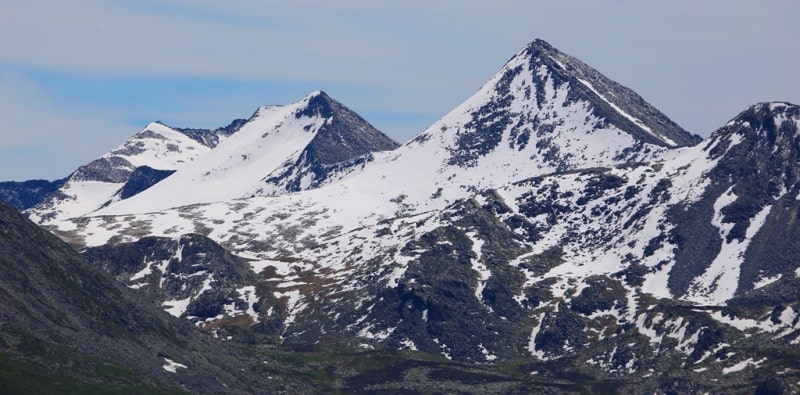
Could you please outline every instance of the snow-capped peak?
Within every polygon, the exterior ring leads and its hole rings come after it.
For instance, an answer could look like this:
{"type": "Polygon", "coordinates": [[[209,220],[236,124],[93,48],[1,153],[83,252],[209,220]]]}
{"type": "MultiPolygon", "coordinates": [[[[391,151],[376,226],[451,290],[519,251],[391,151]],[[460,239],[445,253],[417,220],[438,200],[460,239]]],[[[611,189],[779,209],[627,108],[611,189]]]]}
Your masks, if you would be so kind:
{"type": "Polygon", "coordinates": [[[545,174],[623,163],[661,159],[675,146],[697,142],[695,138],[673,123],[633,92],[610,80],[581,62],[558,51],[542,40],[536,40],[516,54],[485,84],[471,97],[387,158],[385,162],[366,170],[371,176],[370,187],[391,196],[405,196],[406,205],[414,201],[428,208],[462,196],[470,191],[496,187],[520,180],[545,174]],[[438,204],[430,196],[443,196],[438,204]]]}
{"type": "Polygon", "coordinates": [[[173,171],[191,163],[211,149],[210,145],[202,140],[167,126],[159,122],[152,122],[124,143],[97,159],[77,169],[62,187],[48,199],[40,203],[28,211],[31,218],[41,223],[89,214],[111,201],[138,169],[146,167],[152,170],[165,171],[173,171]]]}
{"type": "Polygon", "coordinates": [[[700,141],[699,136],[689,134],[648,103],[633,91],[606,77],[596,70],[577,59],[561,52],[543,40],[537,39],[516,55],[509,63],[527,64],[531,71],[543,66],[546,67],[558,85],[565,83],[572,87],[570,100],[588,100],[592,105],[594,114],[635,136],[638,140],[657,145],[671,147],[693,145],[700,141]]]}
{"type": "Polygon", "coordinates": [[[305,189],[322,183],[329,175],[325,166],[331,166],[374,151],[396,148],[397,144],[367,123],[356,114],[321,91],[317,91],[290,105],[260,107],[250,119],[233,134],[189,167],[178,170],[175,174],[138,195],[110,206],[98,213],[144,212],[186,205],[244,198],[260,194],[276,194],[305,189]]]}

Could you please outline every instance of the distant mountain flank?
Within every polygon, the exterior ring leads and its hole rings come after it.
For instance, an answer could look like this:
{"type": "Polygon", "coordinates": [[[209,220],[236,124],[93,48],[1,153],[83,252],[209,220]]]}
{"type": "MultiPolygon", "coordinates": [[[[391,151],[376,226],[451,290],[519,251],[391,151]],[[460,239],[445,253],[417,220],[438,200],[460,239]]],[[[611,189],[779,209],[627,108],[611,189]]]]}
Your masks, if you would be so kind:
{"type": "Polygon", "coordinates": [[[42,223],[89,214],[119,202],[124,206],[128,200],[165,181],[161,191],[148,193],[153,202],[175,206],[195,203],[208,194],[207,201],[242,198],[260,194],[275,195],[315,187],[370,159],[369,153],[397,148],[398,144],[377,130],[359,116],[319,90],[297,103],[287,106],[270,106],[259,108],[249,120],[234,120],[229,126],[213,130],[171,128],[159,122],[151,123],[141,132],[107,154],[79,168],[53,192],[29,210],[28,214],[42,223]]]}
{"type": "Polygon", "coordinates": [[[67,179],[51,181],[45,180],[31,180],[19,182],[12,181],[0,182],[0,199],[20,211],[28,209],[40,203],[63,186],[67,179]]]}

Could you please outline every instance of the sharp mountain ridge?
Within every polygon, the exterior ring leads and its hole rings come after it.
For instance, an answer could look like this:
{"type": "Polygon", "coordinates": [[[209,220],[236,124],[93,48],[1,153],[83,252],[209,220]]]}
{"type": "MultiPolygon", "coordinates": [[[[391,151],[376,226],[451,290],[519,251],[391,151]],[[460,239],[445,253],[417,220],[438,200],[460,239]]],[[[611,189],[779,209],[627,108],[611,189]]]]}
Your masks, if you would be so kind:
{"type": "Polygon", "coordinates": [[[152,123],[123,144],[101,157],[79,168],[55,191],[26,212],[40,224],[101,212],[109,206],[133,207],[146,206],[148,210],[205,202],[288,193],[318,186],[372,160],[369,153],[396,148],[398,144],[377,130],[355,113],[318,90],[292,105],[260,107],[248,120],[235,120],[229,126],[213,130],[171,128],[159,122],[152,123]]]}

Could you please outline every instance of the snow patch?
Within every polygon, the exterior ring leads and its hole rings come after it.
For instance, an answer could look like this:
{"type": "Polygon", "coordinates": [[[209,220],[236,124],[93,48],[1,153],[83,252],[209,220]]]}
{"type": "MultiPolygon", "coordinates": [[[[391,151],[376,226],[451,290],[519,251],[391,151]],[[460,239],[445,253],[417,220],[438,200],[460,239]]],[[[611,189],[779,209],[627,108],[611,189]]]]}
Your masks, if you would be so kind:
{"type": "Polygon", "coordinates": [[[466,235],[470,240],[472,244],[472,250],[475,255],[475,258],[471,259],[471,268],[478,273],[478,284],[475,291],[476,298],[482,303],[484,303],[483,296],[482,294],[488,280],[491,276],[491,272],[488,268],[482,261],[482,251],[481,249],[484,243],[475,232],[468,232],[466,235]]]}
{"type": "Polygon", "coordinates": [[[373,325],[371,324],[359,330],[358,335],[359,337],[374,340],[382,341],[389,337],[396,329],[396,327],[388,328],[387,329],[375,332],[372,332],[373,325]]]}
{"type": "Polygon", "coordinates": [[[290,290],[292,291],[280,292],[273,292],[274,297],[278,299],[287,298],[286,307],[288,314],[284,322],[284,327],[287,327],[294,322],[298,313],[304,305],[300,303],[302,296],[299,290],[290,290]]]}
{"type": "Polygon", "coordinates": [[[740,272],[745,253],[752,239],[764,223],[772,207],[771,204],[765,207],[751,219],[743,241],[737,240],[726,242],[726,237],[733,227],[734,223],[723,223],[721,210],[736,200],[736,196],[730,189],[718,198],[714,205],[715,214],[711,223],[719,229],[721,240],[721,251],[702,275],[694,279],[687,294],[686,299],[699,304],[710,305],[721,305],[727,300],[733,297],[738,285],[740,272]]]}
{"type": "Polygon", "coordinates": [[[411,339],[405,338],[401,343],[401,347],[402,349],[406,349],[414,351],[418,351],[418,349],[415,344],[411,339]]]}
{"type": "Polygon", "coordinates": [[[760,359],[762,360],[755,361],[751,358],[742,361],[736,364],[729,367],[722,368],[722,373],[726,375],[732,373],[741,371],[745,369],[750,366],[754,366],[757,367],[761,365],[767,358],[760,359]]]}
{"type": "Polygon", "coordinates": [[[254,323],[259,323],[259,318],[258,314],[254,309],[255,304],[259,302],[259,298],[257,295],[255,286],[246,286],[236,290],[239,295],[241,300],[245,302],[247,306],[245,313],[251,317],[254,323]]]}
{"type": "Polygon", "coordinates": [[[479,349],[484,356],[485,360],[489,362],[493,361],[497,359],[497,355],[492,354],[482,343],[478,345],[479,349]]]}
{"type": "Polygon", "coordinates": [[[782,274],[777,274],[777,275],[770,277],[764,277],[759,279],[754,285],[754,289],[758,289],[779,281],[782,277],[782,274]]]}
{"type": "Polygon", "coordinates": [[[164,358],[165,363],[162,367],[164,370],[170,373],[176,373],[178,368],[183,369],[187,369],[187,366],[176,362],[168,358],[164,358]]]}
{"type": "Polygon", "coordinates": [[[529,339],[528,350],[532,355],[540,360],[548,360],[549,358],[545,355],[544,351],[537,350],[535,342],[537,336],[541,330],[544,322],[544,318],[547,316],[548,312],[542,312],[539,316],[537,325],[533,328],[529,339]]]}
{"type": "Polygon", "coordinates": [[[191,302],[192,298],[191,296],[184,299],[176,300],[168,300],[163,302],[162,306],[166,312],[173,316],[178,317],[182,316],[186,311],[191,302]]]}

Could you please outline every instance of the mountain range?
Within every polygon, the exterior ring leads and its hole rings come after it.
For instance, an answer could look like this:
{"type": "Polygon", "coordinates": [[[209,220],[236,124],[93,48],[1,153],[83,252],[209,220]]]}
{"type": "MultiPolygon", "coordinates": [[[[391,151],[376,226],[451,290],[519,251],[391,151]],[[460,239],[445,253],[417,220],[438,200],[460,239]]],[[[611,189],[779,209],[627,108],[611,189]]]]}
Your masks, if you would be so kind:
{"type": "MultiPolygon", "coordinates": [[[[323,91],[314,92],[292,105],[260,107],[251,117],[215,130],[179,129],[155,122],[107,154],[78,169],[62,181],[0,184],[0,195],[77,250],[86,270],[103,274],[142,305],[192,328],[191,334],[221,344],[299,347],[322,344],[365,352],[419,352],[477,368],[509,366],[541,379],[552,392],[570,392],[579,388],[550,386],[559,380],[579,386],[592,381],[621,392],[698,393],[789,393],[799,391],[800,316],[798,226],[800,106],[782,102],[760,103],[747,108],[705,139],[687,132],[632,91],[539,39],[519,51],[475,94],[409,142],[397,144],[323,91]]],[[[511,385],[500,392],[525,391],[511,385]]]]}

